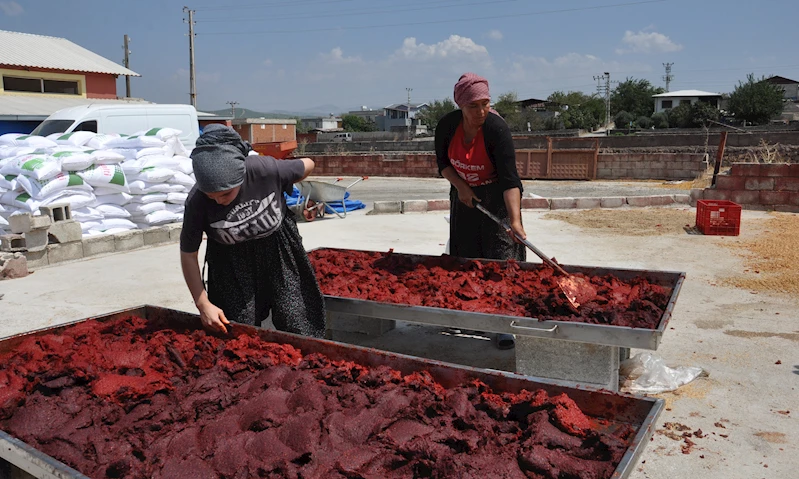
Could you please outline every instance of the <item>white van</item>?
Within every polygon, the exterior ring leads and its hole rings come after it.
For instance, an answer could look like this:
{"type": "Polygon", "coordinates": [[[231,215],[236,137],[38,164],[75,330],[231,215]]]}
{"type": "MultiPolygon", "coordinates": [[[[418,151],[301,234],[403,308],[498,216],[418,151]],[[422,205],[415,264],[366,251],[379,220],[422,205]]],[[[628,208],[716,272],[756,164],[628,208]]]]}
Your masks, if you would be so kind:
{"type": "Polygon", "coordinates": [[[83,106],[73,107],[60,110],[51,115],[32,132],[33,135],[47,136],[54,133],[68,133],[76,131],[91,131],[97,133],[105,133],[132,134],[140,131],[161,127],[173,128],[181,131],[181,141],[187,149],[193,149],[199,134],[198,114],[193,106],[178,104],[119,104],[115,105],[89,104],[83,106]]]}
{"type": "Polygon", "coordinates": [[[332,142],[351,142],[352,140],[352,134],[350,133],[336,133],[332,139],[332,142]]]}

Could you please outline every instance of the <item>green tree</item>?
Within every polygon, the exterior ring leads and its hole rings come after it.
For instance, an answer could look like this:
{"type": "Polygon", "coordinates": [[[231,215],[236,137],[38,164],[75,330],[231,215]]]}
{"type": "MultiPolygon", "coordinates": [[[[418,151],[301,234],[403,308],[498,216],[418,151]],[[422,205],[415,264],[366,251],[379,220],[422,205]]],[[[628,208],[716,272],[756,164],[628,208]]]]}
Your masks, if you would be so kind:
{"type": "Polygon", "coordinates": [[[668,115],[666,112],[660,112],[652,115],[652,120],[654,125],[656,129],[665,129],[669,128],[669,124],[668,115]]]}
{"type": "Polygon", "coordinates": [[[451,99],[448,98],[442,101],[435,100],[422,110],[416,113],[416,117],[421,123],[427,126],[429,131],[434,132],[439,121],[447,114],[457,109],[457,107],[451,99]]]}
{"type": "Polygon", "coordinates": [[[659,87],[654,87],[648,80],[627,78],[624,82],[619,83],[615,89],[611,92],[611,111],[616,112],[625,111],[631,114],[635,118],[642,116],[650,117],[654,111],[654,102],[653,95],[663,93],[663,89],[659,87]]]}
{"type": "Polygon", "coordinates": [[[635,124],[638,128],[643,129],[649,129],[653,126],[654,122],[653,121],[650,117],[646,116],[641,116],[636,119],[635,124]]]}
{"type": "Polygon", "coordinates": [[[700,101],[692,105],[691,110],[691,125],[697,127],[703,127],[707,122],[707,120],[718,121],[720,113],[716,106],[705,102],[700,101]]]}
{"type": "Polygon", "coordinates": [[[304,134],[309,132],[310,129],[306,126],[303,125],[301,117],[293,117],[296,121],[296,132],[300,134],[304,134]]]}
{"type": "Polygon", "coordinates": [[[566,129],[593,129],[600,125],[604,121],[605,113],[605,104],[603,100],[595,95],[587,95],[581,92],[577,92],[571,91],[567,93],[560,91],[555,91],[547,98],[552,105],[550,109],[559,112],[558,119],[566,129]]]}
{"type": "Polygon", "coordinates": [[[342,115],[342,126],[345,131],[352,132],[369,132],[376,131],[376,125],[372,122],[362,117],[355,115],[342,115]]]}
{"type": "Polygon", "coordinates": [[[509,126],[512,131],[523,131],[526,127],[522,128],[522,117],[517,95],[515,92],[509,92],[499,95],[499,96],[493,107],[503,118],[509,126]]]}
{"type": "Polygon", "coordinates": [[[635,119],[635,116],[627,111],[622,110],[617,113],[614,117],[614,121],[616,129],[623,129],[630,128],[635,119]]]}
{"type": "Polygon", "coordinates": [[[748,74],[746,83],[740,82],[731,95],[729,101],[729,110],[737,119],[756,124],[765,124],[782,112],[783,106],[783,91],[779,86],[766,82],[764,77],[757,81],[753,74],[748,74]]]}
{"type": "Polygon", "coordinates": [[[692,120],[693,116],[692,107],[689,103],[681,103],[681,104],[673,108],[668,111],[668,122],[670,127],[677,128],[690,128],[693,124],[692,120]]]}

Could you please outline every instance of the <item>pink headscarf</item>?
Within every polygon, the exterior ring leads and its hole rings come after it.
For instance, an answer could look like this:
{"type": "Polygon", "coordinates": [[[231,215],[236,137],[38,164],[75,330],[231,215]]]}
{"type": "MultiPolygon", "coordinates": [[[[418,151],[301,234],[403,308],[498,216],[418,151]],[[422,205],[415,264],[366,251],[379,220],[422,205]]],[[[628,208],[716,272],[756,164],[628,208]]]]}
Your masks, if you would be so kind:
{"type": "Polygon", "coordinates": [[[472,102],[486,99],[490,100],[489,85],[486,79],[473,73],[465,73],[460,78],[454,87],[454,100],[457,105],[462,108],[472,102]]]}

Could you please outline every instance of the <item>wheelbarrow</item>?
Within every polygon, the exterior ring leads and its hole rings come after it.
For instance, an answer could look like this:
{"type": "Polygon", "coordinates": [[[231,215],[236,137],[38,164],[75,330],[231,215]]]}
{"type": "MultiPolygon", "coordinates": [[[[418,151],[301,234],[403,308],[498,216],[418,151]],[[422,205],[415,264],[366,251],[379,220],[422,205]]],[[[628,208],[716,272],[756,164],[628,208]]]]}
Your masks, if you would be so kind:
{"type": "MultiPolygon", "coordinates": [[[[325,216],[326,206],[330,203],[340,202],[343,206],[348,189],[359,182],[368,179],[368,176],[363,176],[347,186],[336,184],[344,179],[339,177],[332,183],[328,182],[311,180],[306,180],[299,183],[300,194],[304,201],[302,213],[306,221],[312,221],[317,217],[322,218],[325,216]]],[[[342,214],[331,207],[331,209],[339,218],[345,218],[347,213],[345,206],[342,214]]]]}

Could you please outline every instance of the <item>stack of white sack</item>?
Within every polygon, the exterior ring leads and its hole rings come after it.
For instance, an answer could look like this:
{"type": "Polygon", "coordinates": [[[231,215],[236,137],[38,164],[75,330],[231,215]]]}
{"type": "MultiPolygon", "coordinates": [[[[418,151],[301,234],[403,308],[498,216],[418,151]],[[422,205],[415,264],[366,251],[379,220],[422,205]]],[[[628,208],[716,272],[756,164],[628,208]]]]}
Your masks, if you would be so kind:
{"type": "Polygon", "coordinates": [[[155,128],[132,136],[118,135],[106,135],[84,132],[51,135],[46,138],[28,135],[8,134],[0,136],[0,218],[0,230],[7,224],[7,218],[18,211],[38,215],[40,206],[65,202],[70,204],[73,218],[80,222],[85,235],[106,234],[182,221],[184,202],[195,181],[188,152],[179,141],[180,131],[166,128],[155,128]]]}

